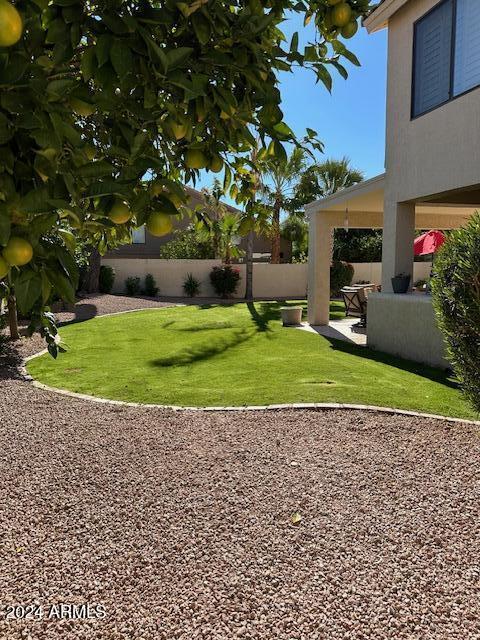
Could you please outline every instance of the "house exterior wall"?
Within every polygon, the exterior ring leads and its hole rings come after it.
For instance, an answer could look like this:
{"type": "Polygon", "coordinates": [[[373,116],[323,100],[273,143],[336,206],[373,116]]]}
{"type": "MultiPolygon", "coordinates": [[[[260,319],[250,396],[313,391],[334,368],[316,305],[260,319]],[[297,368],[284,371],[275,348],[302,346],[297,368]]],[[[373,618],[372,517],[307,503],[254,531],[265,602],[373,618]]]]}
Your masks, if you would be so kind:
{"type": "Polygon", "coordinates": [[[414,119],[411,118],[414,23],[437,4],[439,0],[409,0],[389,19],[388,30],[387,121],[386,128],[386,203],[397,203],[426,197],[480,184],[480,88],[474,89],[433,110],[414,119]]]}

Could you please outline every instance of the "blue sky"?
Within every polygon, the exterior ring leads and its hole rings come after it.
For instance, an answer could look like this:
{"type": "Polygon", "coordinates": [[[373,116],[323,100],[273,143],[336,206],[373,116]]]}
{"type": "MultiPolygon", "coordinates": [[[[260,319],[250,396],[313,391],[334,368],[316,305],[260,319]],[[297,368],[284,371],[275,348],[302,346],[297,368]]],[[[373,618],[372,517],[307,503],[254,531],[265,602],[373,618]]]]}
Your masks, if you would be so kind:
{"type": "MultiPolygon", "coordinates": [[[[315,84],[314,74],[298,68],[291,74],[283,73],[280,78],[280,86],[284,119],[300,138],[304,135],[306,126],[316,130],[319,138],[325,144],[325,152],[319,158],[348,156],[355,168],[364,171],[366,179],[384,172],[386,68],[386,30],[369,36],[364,28],[360,28],[355,37],[346,42],[348,48],[356,54],[362,64],[360,68],[346,62],[349,76],[346,81],[333,69],[334,86],[330,95],[322,83],[315,84]]],[[[284,22],[283,29],[289,41],[294,31],[299,31],[300,43],[313,39],[313,27],[304,28],[299,16],[284,22]]],[[[197,188],[210,185],[213,180],[210,174],[205,174],[197,188]]]]}

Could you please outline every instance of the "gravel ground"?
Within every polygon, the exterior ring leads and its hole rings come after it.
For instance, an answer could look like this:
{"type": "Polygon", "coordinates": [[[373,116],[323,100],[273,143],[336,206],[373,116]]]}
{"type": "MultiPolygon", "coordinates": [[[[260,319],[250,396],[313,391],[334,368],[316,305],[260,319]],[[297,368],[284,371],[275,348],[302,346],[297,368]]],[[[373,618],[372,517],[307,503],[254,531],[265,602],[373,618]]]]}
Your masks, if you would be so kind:
{"type": "MultiPolygon", "coordinates": [[[[355,411],[295,411],[228,413],[176,412],[101,405],[41,391],[22,381],[4,361],[0,383],[0,573],[0,638],[132,640],[248,639],[279,640],[350,639],[480,639],[480,429],[476,426],[355,411]],[[50,606],[61,603],[104,605],[107,617],[95,620],[58,620],[50,606]],[[36,621],[6,621],[5,604],[41,604],[44,618],[36,621]],[[303,519],[295,526],[290,517],[297,511],[303,519]]],[[[95,304],[104,313],[109,300],[95,304]]],[[[35,349],[23,341],[23,352],[35,349]]]]}

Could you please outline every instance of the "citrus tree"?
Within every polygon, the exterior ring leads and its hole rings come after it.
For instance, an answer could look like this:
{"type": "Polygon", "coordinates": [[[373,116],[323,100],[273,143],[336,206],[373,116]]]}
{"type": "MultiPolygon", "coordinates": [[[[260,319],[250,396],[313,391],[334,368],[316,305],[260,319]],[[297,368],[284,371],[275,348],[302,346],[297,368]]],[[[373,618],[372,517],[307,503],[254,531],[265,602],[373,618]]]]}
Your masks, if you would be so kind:
{"type": "Polygon", "coordinates": [[[330,89],[332,67],[346,77],[343,59],[358,63],[339,38],[350,37],[369,8],[369,0],[250,0],[246,2],[210,0],[173,1],[133,0],[0,0],[0,279],[4,279],[23,313],[32,314],[33,326],[41,329],[53,356],[58,350],[55,325],[46,310],[54,295],[73,302],[78,275],[73,255],[78,235],[104,251],[114,243],[130,241],[131,228],[145,223],[151,233],[167,233],[184,197],[183,182],[194,180],[200,170],[223,171],[227,185],[245,164],[242,159],[255,142],[255,130],[267,154],[285,156],[284,142],[294,142],[293,133],[283,120],[277,74],[297,66],[307,67],[330,89]],[[305,23],[313,21],[318,31],[314,41],[300,48],[297,33],[287,45],[280,26],[289,13],[303,14],[305,23]],[[147,174],[153,179],[148,183],[142,180],[147,174]]]}

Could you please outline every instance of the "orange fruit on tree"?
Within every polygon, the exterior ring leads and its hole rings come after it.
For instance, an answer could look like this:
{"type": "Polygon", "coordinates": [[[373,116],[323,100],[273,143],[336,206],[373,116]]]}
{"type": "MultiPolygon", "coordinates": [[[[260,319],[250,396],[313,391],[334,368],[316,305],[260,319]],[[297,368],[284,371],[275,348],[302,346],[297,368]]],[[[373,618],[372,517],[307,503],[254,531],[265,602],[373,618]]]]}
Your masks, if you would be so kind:
{"type": "Polygon", "coordinates": [[[10,269],[9,265],[6,261],[1,255],[0,257],[0,280],[2,280],[8,273],[10,269]]]}
{"type": "Polygon", "coordinates": [[[21,16],[16,8],[6,0],[0,0],[0,47],[8,47],[14,45],[21,38],[23,27],[21,16]]]}
{"type": "Polygon", "coordinates": [[[108,214],[109,219],[116,224],[123,224],[129,221],[132,217],[132,213],[127,203],[119,199],[115,200],[115,201],[108,214]]]}
{"type": "Polygon", "coordinates": [[[173,229],[173,225],[171,217],[169,214],[158,211],[151,214],[148,218],[146,223],[146,227],[149,233],[154,236],[159,237],[169,234],[173,229]]]}
{"type": "Polygon", "coordinates": [[[332,21],[334,25],[341,28],[347,25],[351,21],[352,15],[352,10],[350,6],[347,2],[342,2],[335,5],[332,10],[332,21]]]}
{"type": "Polygon", "coordinates": [[[22,266],[30,262],[33,256],[33,249],[31,244],[26,240],[24,238],[12,236],[9,240],[3,251],[3,259],[11,266],[22,266]]]}
{"type": "Polygon", "coordinates": [[[221,171],[224,165],[223,159],[218,155],[215,155],[211,160],[208,168],[213,172],[217,173],[221,171]]]}
{"type": "Polygon", "coordinates": [[[173,133],[176,140],[180,140],[186,136],[188,131],[188,124],[183,122],[178,122],[172,118],[167,119],[167,125],[173,133]]]}
{"type": "Polygon", "coordinates": [[[348,39],[354,36],[356,33],[358,29],[358,24],[356,20],[352,21],[351,21],[341,28],[341,34],[343,38],[348,39]]]}
{"type": "Polygon", "coordinates": [[[185,159],[185,163],[188,168],[193,169],[202,169],[207,167],[208,163],[208,159],[206,155],[199,149],[190,149],[186,152],[185,159]]]}

